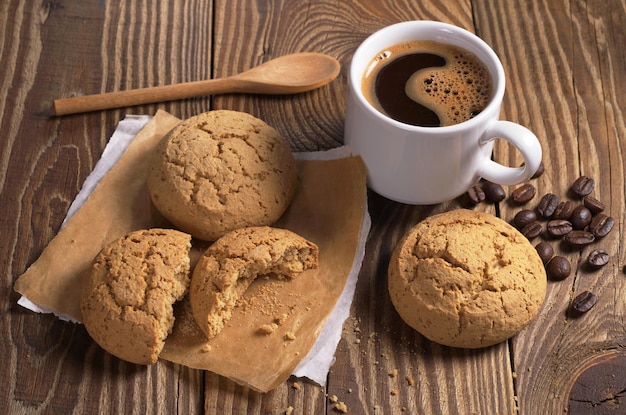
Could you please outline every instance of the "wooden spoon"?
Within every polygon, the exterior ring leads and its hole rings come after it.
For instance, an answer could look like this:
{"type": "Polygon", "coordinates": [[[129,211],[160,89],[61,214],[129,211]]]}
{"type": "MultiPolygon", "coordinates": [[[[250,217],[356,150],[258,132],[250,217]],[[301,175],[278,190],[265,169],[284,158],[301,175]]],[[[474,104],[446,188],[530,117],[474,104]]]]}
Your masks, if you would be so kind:
{"type": "Polygon", "coordinates": [[[337,60],[327,55],[319,53],[298,53],[279,57],[239,74],[223,78],[130,90],[91,95],[58,99],[53,102],[53,111],[55,115],[63,115],[174,100],[199,96],[224,93],[291,94],[303,92],[318,88],[332,81],[339,74],[340,65],[337,60]]]}

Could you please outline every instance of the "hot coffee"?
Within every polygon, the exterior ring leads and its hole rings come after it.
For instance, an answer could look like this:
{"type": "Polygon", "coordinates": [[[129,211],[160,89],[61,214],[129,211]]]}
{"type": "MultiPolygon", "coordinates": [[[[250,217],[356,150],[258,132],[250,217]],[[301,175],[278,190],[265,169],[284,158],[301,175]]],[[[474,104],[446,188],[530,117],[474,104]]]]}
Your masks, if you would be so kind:
{"type": "Polygon", "coordinates": [[[371,105],[391,118],[407,124],[426,127],[434,127],[454,125],[470,119],[482,111],[488,104],[492,95],[492,81],[488,69],[474,54],[459,47],[432,41],[414,41],[395,45],[380,52],[370,63],[364,73],[361,86],[364,95],[371,105]]]}
{"type": "MultiPolygon", "coordinates": [[[[512,185],[527,181],[539,168],[542,152],[538,139],[531,131],[516,123],[499,119],[506,81],[503,67],[494,51],[476,35],[453,25],[435,21],[413,20],[394,24],[383,28],[366,38],[355,51],[350,64],[345,116],[344,142],[354,154],[362,158],[367,168],[368,186],[381,195],[397,202],[420,205],[430,205],[453,199],[468,191],[480,178],[502,185],[512,185]],[[376,92],[376,80],[379,70],[387,67],[389,62],[390,82],[400,77],[400,87],[387,88],[392,103],[404,96],[435,113],[438,119],[428,124],[412,117],[421,112],[408,110],[410,117],[403,123],[383,114],[375,106],[382,94],[376,92]],[[523,167],[510,167],[499,163],[490,158],[495,140],[509,143],[519,151],[524,159],[523,167]],[[394,65],[395,57],[418,54],[417,65],[409,60],[408,68],[394,65]],[[405,92],[407,81],[412,85],[421,86],[413,91],[405,92]],[[407,123],[423,125],[443,125],[446,127],[418,127],[407,123]],[[446,45],[461,46],[462,50],[446,45]],[[373,59],[381,51],[380,58],[373,59]]],[[[408,105],[401,104],[401,112],[408,105]]],[[[476,194],[477,201],[483,195],[476,194]]]]}

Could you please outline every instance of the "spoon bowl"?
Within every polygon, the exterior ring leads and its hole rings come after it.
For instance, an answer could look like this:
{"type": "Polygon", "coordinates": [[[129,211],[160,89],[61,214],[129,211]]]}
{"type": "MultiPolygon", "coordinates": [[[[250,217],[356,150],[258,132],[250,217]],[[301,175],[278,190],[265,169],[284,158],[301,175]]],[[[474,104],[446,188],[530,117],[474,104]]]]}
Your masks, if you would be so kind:
{"type": "Polygon", "coordinates": [[[319,53],[303,52],[279,57],[239,74],[221,78],[153,87],[58,99],[53,102],[53,111],[55,115],[64,115],[175,100],[200,96],[228,93],[273,94],[294,94],[312,90],[327,84],[337,77],[341,67],[337,60],[327,55],[319,53]]]}
{"type": "Polygon", "coordinates": [[[305,92],[321,87],[336,78],[340,70],[340,65],[337,60],[327,55],[319,53],[297,53],[276,58],[237,75],[221,79],[234,81],[232,86],[242,89],[233,92],[264,94],[291,94],[305,92]]]}

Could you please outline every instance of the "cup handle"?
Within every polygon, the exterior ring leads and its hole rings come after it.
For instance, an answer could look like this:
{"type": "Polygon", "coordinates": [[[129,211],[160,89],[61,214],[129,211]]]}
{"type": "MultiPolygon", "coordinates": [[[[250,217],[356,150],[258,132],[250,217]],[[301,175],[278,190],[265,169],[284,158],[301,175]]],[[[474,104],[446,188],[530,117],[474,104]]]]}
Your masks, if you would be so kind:
{"type": "Polygon", "coordinates": [[[478,174],[486,180],[504,185],[512,185],[521,183],[530,179],[539,167],[542,157],[542,151],[541,146],[536,136],[528,129],[518,124],[512,122],[499,120],[494,122],[488,127],[479,143],[483,145],[497,138],[503,139],[514,145],[521,153],[524,159],[524,165],[520,167],[508,167],[486,158],[484,163],[478,174]]]}

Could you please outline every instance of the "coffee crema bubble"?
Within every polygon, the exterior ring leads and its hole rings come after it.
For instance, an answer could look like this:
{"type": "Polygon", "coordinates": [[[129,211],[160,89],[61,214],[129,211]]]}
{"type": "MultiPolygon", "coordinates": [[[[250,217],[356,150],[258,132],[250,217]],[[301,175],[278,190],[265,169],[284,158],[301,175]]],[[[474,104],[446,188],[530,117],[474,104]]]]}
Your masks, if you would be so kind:
{"type": "Polygon", "coordinates": [[[484,110],[492,97],[492,82],[488,69],[475,55],[466,50],[456,46],[432,41],[414,41],[395,45],[378,53],[368,66],[362,80],[362,90],[366,98],[377,110],[398,121],[408,124],[427,127],[449,126],[469,120],[484,110]]]}

